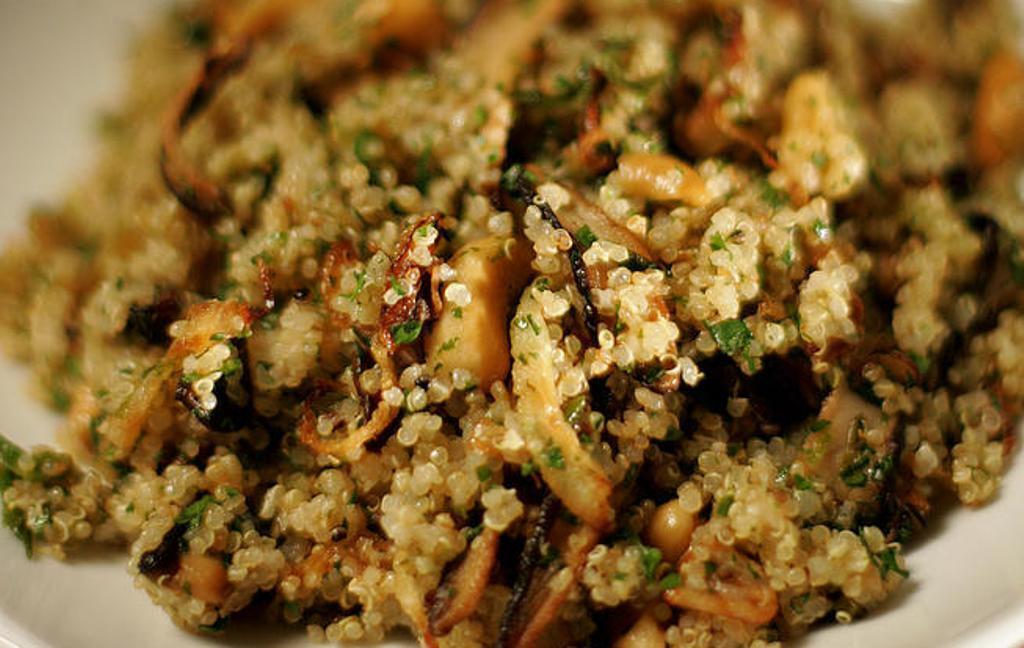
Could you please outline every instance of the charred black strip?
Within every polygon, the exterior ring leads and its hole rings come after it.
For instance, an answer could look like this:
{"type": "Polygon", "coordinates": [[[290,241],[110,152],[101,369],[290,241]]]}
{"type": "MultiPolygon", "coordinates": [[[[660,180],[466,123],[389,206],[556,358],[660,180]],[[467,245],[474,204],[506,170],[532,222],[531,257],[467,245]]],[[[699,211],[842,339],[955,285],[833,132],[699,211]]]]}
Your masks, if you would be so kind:
{"type": "Polygon", "coordinates": [[[549,529],[555,518],[559,503],[558,499],[554,494],[548,493],[540,504],[538,515],[521,553],[517,574],[512,589],[512,594],[506,606],[501,619],[496,647],[503,648],[508,645],[518,613],[527,593],[535,571],[542,561],[541,548],[549,529]]]}
{"type": "Polygon", "coordinates": [[[150,577],[174,574],[178,570],[184,536],[188,528],[188,524],[178,523],[173,526],[165,535],[157,547],[141,555],[138,565],[140,573],[150,577]]]}
{"type": "Polygon", "coordinates": [[[502,178],[502,186],[510,196],[524,201],[537,207],[540,211],[542,218],[555,228],[566,231],[572,240],[572,247],[568,253],[574,281],[583,299],[584,324],[593,341],[597,341],[597,313],[592,301],[589,277],[586,266],[582,258],[584,248],[575,236],[561,224],[556,214],[549,204],[538,195],[531,181],[529,172],[519,165],[515,165],[507,170],[502,178]]]}

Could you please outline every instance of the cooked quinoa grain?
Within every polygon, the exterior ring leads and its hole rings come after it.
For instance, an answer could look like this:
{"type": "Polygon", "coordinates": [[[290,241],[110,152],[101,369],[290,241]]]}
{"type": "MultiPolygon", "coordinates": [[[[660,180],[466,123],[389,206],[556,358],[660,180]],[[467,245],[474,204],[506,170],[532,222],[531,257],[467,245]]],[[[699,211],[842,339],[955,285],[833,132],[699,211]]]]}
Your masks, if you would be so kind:
{"type": "Polygon", "coordinates": [[[102,154],[92,175],[60,202],[30,214],[27,233],[0,256],[0,338],[11,355],[31,366],[38,396],[67,415],[58,450],[0,442],[3,522],[33,555],[64,557],[93,542],[123,546],[133,581],[186,630],[219,633],[247,608],[301,629],[315,642],[376,642],[403,628],[425,646],[581,645],[595,638],[622,646],[777,646],[822,622],[851,623],[882,603],[910,577],[902,550],[944,492],[977,507],[997,496],[1024,396],[1024,138],[1024,70],[1009,2],[923,3],[897,25],[864,22],[848,2],[557,0],[202,2],[177,5],[138,41],[122,106],[104,119],[102,154]]]}

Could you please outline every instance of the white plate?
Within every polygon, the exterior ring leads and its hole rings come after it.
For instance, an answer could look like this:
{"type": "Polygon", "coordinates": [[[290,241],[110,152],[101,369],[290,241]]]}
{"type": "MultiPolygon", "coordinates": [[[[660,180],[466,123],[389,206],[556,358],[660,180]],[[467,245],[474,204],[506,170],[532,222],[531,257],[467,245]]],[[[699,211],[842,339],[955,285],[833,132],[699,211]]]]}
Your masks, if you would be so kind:
{"type": "MultiPolygon", "coordinates": [[[[56,199],[90,162],[93,122],[98,106],[116,96],[121,74],[120,59],[133,33],[162,2],[158,0],[0,0],[0,239],[17,235],[23,228],[23,215],[34,202],[56,199]]],[[[802,648],[955,646],[962,648],[1018,648],[1024,642],[1024,468],[1019,457],[1011,468],[997,501],[977,511],[960,508],[934,518],[925,541],[912,544],[908,560],[913,577],[888,606],[851,625],[818,630],[797,644],[802,648]]],[[[130,581],[120,553],[97,554],[62,564],[48,559],[26,561],[20,544],[5,530],[0,535],[0,646],[31,648],[153,647],[188,646],[211,648],[218,644],[180,632],[130,581]]],[[[26,371],[0,361],[0,432],[25,444],[50,441],[58,420],[26,397],[26,371]]],[[[303,632],[251,630],[241,634],[230,634],[223,640],[233,645],[282,646],[307,645],[303,632]]]]}

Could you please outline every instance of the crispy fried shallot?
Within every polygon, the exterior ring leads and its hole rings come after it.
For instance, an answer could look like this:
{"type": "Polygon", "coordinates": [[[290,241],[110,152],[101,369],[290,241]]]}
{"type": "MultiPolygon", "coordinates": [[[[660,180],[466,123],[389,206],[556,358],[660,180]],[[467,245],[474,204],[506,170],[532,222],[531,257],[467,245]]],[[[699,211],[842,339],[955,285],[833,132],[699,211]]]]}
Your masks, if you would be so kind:
{"type": "Polygon", "coordinates": [[[162,359],[150,368],[121,405],[99,426],[98,431],[105,459],[122,459],[130,453],[139,437],[151,411],[167,394],[185,358],[190,355],[201,353],[217,342],[212,341],[215,335],[233,338],[243,335],[255,318],[250,307],[238,302],[207,301],[193,306],[185,313],[182,328],[162,359]]]}
{"type": "MultiPolygon", "coordinates": [[[[403,287],[397,301],[382,307],[379,326],[371,341],[370,352],[381,372],[380,387],[381,395],[397,385],[397,379],[393,357],[396,347],[404,338],[396,339],[396,332],[409,324],[414,329],[417,337],[424,321],[433,316],[428,301],[421,296],[425,286],[429,286],[430,268],[419,267],[411,257],[415,234],[437,225],[441,217],[440,213],[434,212],[422,215],[404,232],[387,276],[392,285],[399,286],[406,282],[407,287],[403,287]]],[[[382,397],[367,422],[342,438],[327,438],[318,434],[315,416],[307,409],[299,424],[299,437],[301,442],[319,454],[329,455],[340,460],[353,459],[368,442],[383,433],[394,419],[398,409],[382,397]]],[[[438,243],[436,239],[428,247],[433,255],[438,243]]]]}

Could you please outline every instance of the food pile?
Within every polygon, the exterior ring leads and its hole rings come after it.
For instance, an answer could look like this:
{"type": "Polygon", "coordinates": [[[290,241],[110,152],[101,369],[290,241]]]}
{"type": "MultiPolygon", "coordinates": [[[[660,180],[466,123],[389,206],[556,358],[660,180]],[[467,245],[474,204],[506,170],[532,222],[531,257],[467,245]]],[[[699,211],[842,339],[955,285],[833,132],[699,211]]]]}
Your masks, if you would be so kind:
{"type": "Polygon", "coordinates": [[[135,583],[185,629],[221,633],[242,610],[296,627],[316,640],[373,642],[405,627],[425,646],[769,646],[827,622],[848,623],[881,604],[909,576],[902,549],[943,496],[977,507],[996,496],[1024,395],[1024,74],[1012,4],[1003,0],[920,3],[896,21],[879,22],[847,2],[759,0],[224,0],[175,6],[133,48],[127,94],[100,122],[103,145],[95,171],[62,201],[31,213],[27,236],[0,256],[0,338],[11,355],[31,366],[38,395],[67,415],[58,450],[0,441],[3,520],[32,555],[64,556],[91,542],[124,545],[135,583]]]}

